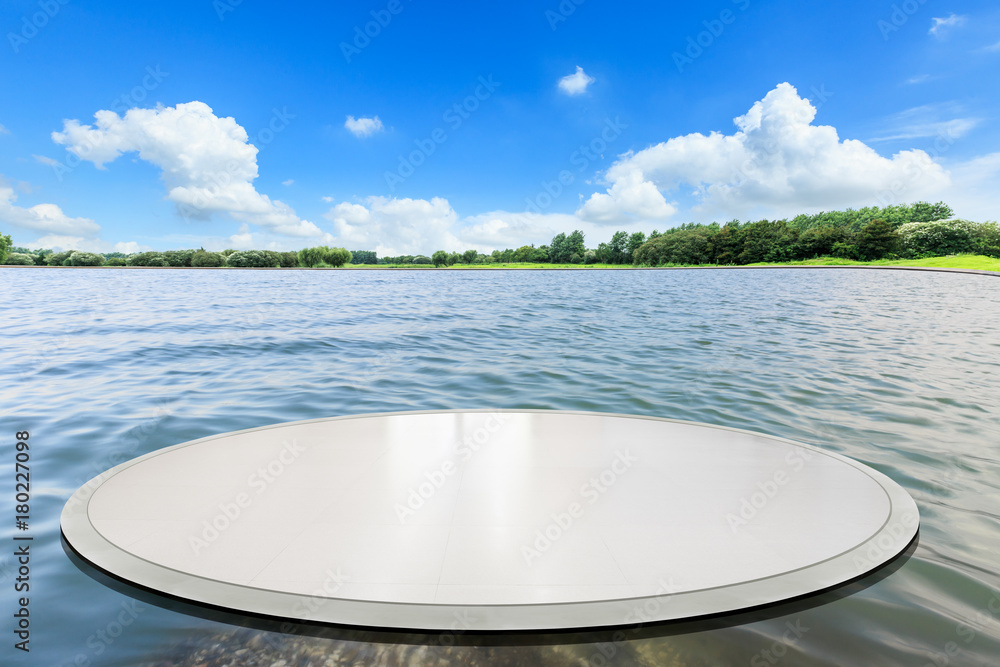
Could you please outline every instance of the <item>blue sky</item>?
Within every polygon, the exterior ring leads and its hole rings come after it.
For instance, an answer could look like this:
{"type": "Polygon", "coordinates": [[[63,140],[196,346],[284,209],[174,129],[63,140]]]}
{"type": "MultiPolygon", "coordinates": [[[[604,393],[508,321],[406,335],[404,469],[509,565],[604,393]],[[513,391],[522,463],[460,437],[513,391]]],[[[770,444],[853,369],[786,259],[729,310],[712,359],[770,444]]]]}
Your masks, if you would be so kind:
{"type": "Polygon", "coordinates": [[[0,8],[0,230],[22,246],[114,251],[191,247],[296,249],[323,244],[378,250],[380,255],[546,244],[555,233],[583,229],[592,248],[620,229],[650,231],[693,221],[786,217],[801,212],[925,200],[949,202],[961,218],[995,221],[1000,200],[1000,85],[1000,6],[986,1],[810,3],[746,0],[688,3],[575,0],[458,5],[407,0],[276,5],[255,0],[206,0],[153,3],[71,0],[7,0],[0,8]]]}

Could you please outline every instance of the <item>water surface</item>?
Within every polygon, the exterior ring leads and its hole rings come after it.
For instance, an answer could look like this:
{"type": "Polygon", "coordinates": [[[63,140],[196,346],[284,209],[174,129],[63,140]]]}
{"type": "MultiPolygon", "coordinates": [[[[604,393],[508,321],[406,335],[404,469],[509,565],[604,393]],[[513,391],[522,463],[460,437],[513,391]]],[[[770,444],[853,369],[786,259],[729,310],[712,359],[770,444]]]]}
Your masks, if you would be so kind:
{"type": "MultiPolygon", "coordinates": [[[[0,433],[4,433],[3,475],[13,480],[13,434],[29,429],[32,443],[32,651],[28,657],[5,646],[3,664],[60,665],[253,665],[425,664],[439,658],[456,664],[817,665],[996,665],[1000,647],[1000,280],[985,276],[901,271],[805,269],[660,271],[241,271],[0,269],[5,321],[0,357],[0,433]],[[849,595],[740,623],[642,630],[615,644],[603,633],[559,639],[459,641],[345,633],[324,636],[263,631],[168,610],[105,587],[75,567],[59,545],[58,514],[73,489],[124,459],[206,435],[286,421],[379,411],[494,407],[638,413],[756,430],[809,443],[849,456],[888,474],[910,492],[922,512],[918,549],[896,572],[849,595]]],[[[6,546],[0,561],[5,616],[14,611],[12,559],[6,546]]],[[[7,517],[13,515],[11,482],[1,500],[7,517]]],[[[13,533],[11,517],[3,522],[6,545],[13,533]]]]}

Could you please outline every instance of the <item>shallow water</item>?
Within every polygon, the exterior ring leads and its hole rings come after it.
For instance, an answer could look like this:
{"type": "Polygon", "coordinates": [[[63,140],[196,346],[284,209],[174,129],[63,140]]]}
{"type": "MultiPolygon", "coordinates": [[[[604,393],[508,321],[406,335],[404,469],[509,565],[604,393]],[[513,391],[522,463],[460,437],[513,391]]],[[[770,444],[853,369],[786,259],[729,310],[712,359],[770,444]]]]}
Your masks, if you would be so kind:
{"type": "Polygon", "coordinates": [[[4,380],[0,393],[4,523],[0,578],[4,618],[15,612],[13,542],[14,432],[30,430],[32,479],[31,654],[16,652],[8,629],[1,662],[37,665],[234,665],[442,664],[835,665],[998,665],[1000,657],[1000,279],[974,275],[896,271],[807,269],[654,271],[250,271],[0,269],[5,321],[0,357],[4,380]],[[609,632],[567,637],[490,638],[404,637],[383,634],[272,632],[199,617],[128,598],[75,568],[60,544],[58,520],[62,505],[79,485],[113,465],[161,447],[216,433],[293,420],[381,411],[494,407],[646,414],[751,429],[810,443],[853,457],[891,476],[911,493],[921,510],[920,545],[897,571],[851,594],[778,610],[766,618],[626,631],[617,643],[609,632]]]}

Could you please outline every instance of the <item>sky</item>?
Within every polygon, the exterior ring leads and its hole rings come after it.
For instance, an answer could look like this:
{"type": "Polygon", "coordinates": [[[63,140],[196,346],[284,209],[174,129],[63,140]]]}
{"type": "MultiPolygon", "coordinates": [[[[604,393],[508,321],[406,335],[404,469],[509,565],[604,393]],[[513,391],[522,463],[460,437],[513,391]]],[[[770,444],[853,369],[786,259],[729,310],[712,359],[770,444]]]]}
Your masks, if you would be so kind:
{"type": "Polygon", "coordinates": [[[186,248],[295,250],[320,244],[375,251],[381,256],[543,245],[559,232],[584,231],[588,248],[609,240],[616,230],[651,232],[690,222],[772,219],[825,210],[944,200],[960,218],[983,221],[1000,218],[1000,6],[990,0],[808,3],[779,0],[720,0],[698,3],[561,0],[458,4],[413,0],[281,4],[250,0],[176,0],[166,3],[71,0],[4,0],[0,13],[0,229],[20,247],[119,252],[186,248]]]}

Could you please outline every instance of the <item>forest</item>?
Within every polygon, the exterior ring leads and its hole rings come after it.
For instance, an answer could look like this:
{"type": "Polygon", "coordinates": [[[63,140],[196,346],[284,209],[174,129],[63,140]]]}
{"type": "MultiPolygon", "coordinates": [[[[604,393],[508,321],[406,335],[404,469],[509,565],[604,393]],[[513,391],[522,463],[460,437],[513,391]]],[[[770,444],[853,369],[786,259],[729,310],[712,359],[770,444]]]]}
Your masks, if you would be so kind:
{"type": "Polygon", "coordinates": [[[896,205],[799,215],[791,219],[697,223],[686,223],[663,231],[639,232],[614,231],[608,241],[588,249],[583,231],[556,234],[547,245],[528,245],[485,253],[472,249],[462,252],[439,250],[430,255],[378,256],[375,251],[318,246],[295,251],[193,249],[102,254],[77,250],[30,249],[11,246],[10,237],[0,234],[0,262],[7,265],[282,268],[329,268],[370,265],[446,267],[460,265],[516,264],[674,266],[699,265],[741,265],[797,261],[826,257],[863,261],[890,259],[916,259],[969,253],[1000,258],[1000,226],[995,222],[979,223],[953,218],[953,210],[945,203],[918,202],[910,205],[896,205]]]}

